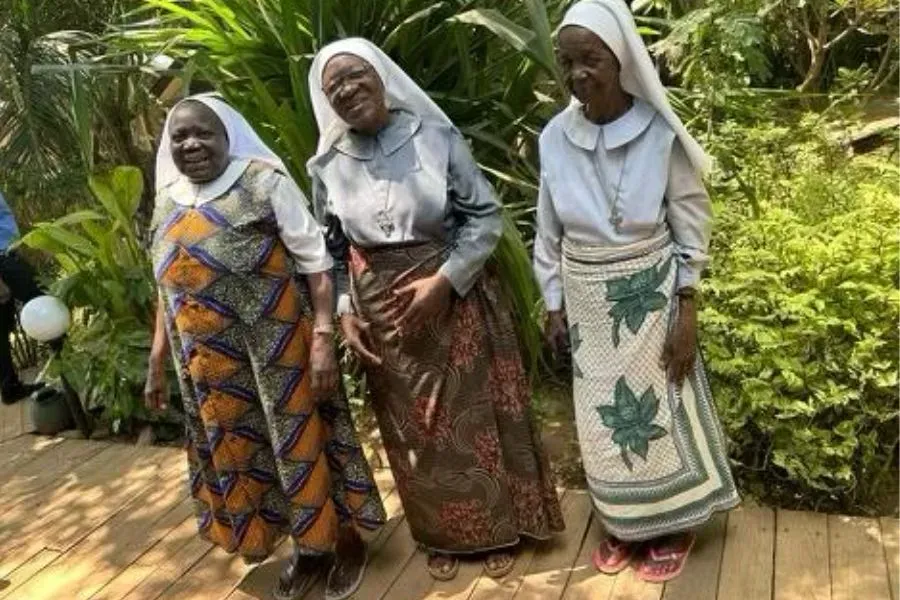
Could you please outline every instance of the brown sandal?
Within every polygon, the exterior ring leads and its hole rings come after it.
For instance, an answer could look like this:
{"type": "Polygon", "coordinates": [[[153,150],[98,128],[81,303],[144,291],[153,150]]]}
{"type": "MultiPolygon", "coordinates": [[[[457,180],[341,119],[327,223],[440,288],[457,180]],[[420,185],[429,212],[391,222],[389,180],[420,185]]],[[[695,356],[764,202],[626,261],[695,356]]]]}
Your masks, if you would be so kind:
{"type": "Polygon", "coordinates": [[[429,554],[427,562],[427,569],[430,575],[435,579],[441,581],[449,581],[453,579],[457,576],[459,568],[459,561],[455,556],[434,552],[429,554]],[[441,564],[437,563],[442,560],[441,564]]]}
{"type": "Polygon", "coordinates": [[[511,552],[495,552],[487,556],[483,561],[485,572],[491,577],[495,579],[501,579],[510,573],[515,566],[516,558],[511,552]],[[502,564],[498,567],[492,567],[491,562],[502,564]]]}

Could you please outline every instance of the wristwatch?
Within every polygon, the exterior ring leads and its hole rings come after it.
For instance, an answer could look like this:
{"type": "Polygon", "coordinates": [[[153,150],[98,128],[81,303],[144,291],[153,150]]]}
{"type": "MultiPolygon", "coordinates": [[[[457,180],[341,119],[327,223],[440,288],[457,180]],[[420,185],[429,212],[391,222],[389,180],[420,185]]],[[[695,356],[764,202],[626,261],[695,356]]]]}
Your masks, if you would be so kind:
{"type": "Polygon", "coordinates": [[[684,287],[677,290],[676,295],[680,297],[680,298],[695,299],[698,297],[698,292],[696,288],[688,286],[689,287],[684,287]]]}

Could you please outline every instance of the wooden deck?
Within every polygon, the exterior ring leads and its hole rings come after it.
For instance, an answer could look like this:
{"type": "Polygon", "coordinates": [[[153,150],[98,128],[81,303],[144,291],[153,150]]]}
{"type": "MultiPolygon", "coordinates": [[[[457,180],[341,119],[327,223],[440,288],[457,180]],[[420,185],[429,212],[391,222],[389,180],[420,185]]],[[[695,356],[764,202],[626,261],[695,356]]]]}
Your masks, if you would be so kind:
{"type": "MultiPolygon", "coordinates": [[[[21,407],[0,407],[0,599],[44,600],[199,599],[266,600],[279,568],[274,560],[253,569],[198,539],[185,490],[185,462],[180,450],[22,435],[26,422],[21,407]]],[[[599,575],[589,564],[589,555],[600,533],[584,490],[566,490],[562,497],[568,530],[550,545],[525,545],[511,574],[500,583],[485,577],[478,562],[463,563],[456,581],[437,584],[424,571],[425,558],[412,542],[389,471],[381,470],[376,477],[391,521],[370,540],[370,568],[356,598],[364,600],[512,600],[898,600],[898,520],[863,519],[745,507],[715,520],[704,532],[683,576],[665,587],[640,583],[629,570],[615,578],[599,575]]],[[[323,598],[322,584],[305,598],[323,598]]],[[[278,558],[287,557],[290,545],[282,544],[278,558]]]]}

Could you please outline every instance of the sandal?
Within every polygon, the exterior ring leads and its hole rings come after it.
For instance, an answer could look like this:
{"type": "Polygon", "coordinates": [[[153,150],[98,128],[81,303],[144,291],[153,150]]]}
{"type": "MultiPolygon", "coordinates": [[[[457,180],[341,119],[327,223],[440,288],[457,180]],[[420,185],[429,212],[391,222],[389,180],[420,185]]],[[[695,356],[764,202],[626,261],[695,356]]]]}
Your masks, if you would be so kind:
{"type": "Polygon", "coordinates": [[[648,547],[647,556],[636,569],[638,578],[649,583],[663,583],[671,580],[679,576],[685,567],[687,559],[696,541],[696,534],[690,533],[679,537],[668,543],[657,540],[648,547]]]}
{"type": "Polygon", "coordinates": [[[495,579],[501,579],[510,573],[514,568],[516,560],[512,553],[508,552],[495,552],[487,556],[484,561],[484,570],[489,576],[495,579]]]}
{"type": "Polygon", "coordinates": [[[350,569],[356,567],[358,571],[354,577],[351,571],[349,574],[353,579],[345,585],[339,588],[337,582],[340,578],[338,574],[341,569],[347,569],[346,563],[336,559],[329,570],[327,578],[325,597],[326,600],[344,600],[354,594],[359,587],[364,577],[366,571],[368,556],[365,543],[363,541],[362,552],[362,562],[358,565],[351,565],[350,569]]]}
{"type": "Polygon", "coordinates": [[[611,536],[609,536],[602,541],[592,554],[592,561],[597,570],[605,574],[612,575],[618,574],[626,568],[632,561],[636,553],[638,545],[633,543],[625,542],[611,536]]]}
{"type": "Polygon", "coordinates": [[[322,573],[322,566],[327,563],[320,557],[300,557],[295,550],[294,555],[282,571],[272,593],[275,600],[297,600],[307,593],[317,582],[322,573]]]}
{"type": "Polygon", "coordinates": [[[459,561],[455,556],[439,553],[429,553],[427,564],[427,570],[434,579],[441,581],[449,581],[455,578],[459,569],[459,561]]]}

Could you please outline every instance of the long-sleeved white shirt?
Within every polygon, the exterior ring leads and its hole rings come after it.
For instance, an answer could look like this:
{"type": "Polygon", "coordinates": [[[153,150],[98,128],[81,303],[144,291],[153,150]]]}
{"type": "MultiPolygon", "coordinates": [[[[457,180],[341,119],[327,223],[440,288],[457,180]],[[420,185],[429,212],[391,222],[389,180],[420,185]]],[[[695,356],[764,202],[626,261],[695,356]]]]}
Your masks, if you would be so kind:
{"type": "Polygon", "coordinates": [[[548,310],[563,309],[563,284],[561,274],[561,243],[564,236],[581,243],[613,247],[632,244],[670,231],[676,248],[678,264],[678,288],[695,286],[708,259],[711,219],[711,203],[699,175],[690,162],[672,130],[649,104],[636,98],[631,108],[615,121],[600,126],[585,118],[581,105],[571,105],[550,121],[540,136],[541,179],[537,210],[537,228],[534,251],[534,269],[548,310]]]}

